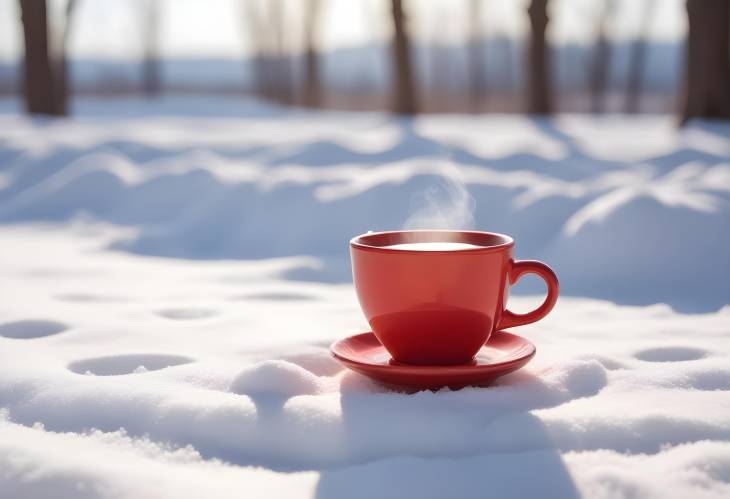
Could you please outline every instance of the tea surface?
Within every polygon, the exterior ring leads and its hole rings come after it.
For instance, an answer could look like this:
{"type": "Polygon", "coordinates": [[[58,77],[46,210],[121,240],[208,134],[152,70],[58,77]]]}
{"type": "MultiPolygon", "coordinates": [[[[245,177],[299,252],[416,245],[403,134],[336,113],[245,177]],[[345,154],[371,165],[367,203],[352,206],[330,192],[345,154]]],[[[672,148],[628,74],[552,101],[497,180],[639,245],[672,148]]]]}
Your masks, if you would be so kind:
{"type": "Polygon", "coordinates": [[[449,251],[471,249],[481,248],[482,246],[465,243],[455,242],[422,242],[418,243],[405,243],[386,246],[383,248],[392,249],[424,251],[449,251]]]}

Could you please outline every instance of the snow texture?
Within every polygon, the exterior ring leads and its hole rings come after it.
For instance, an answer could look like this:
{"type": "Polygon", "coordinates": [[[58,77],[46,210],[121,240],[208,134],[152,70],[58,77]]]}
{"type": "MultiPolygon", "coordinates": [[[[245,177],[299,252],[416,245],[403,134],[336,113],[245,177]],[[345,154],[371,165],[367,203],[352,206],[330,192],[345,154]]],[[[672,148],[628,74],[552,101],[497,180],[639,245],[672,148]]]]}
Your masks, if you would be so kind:
{"type": "MultiPolygon", "coordinates": [[[[560,117],[546,121],[517,116],[433,116],[401,121],[383,115],[288,111],[253,102],[168,100],[158,101],[81,101],[72,120],[27,119],[1,102],[0,125],[0,498],[281,497],[373,497],[720,498],[730,496],[730,164],[730,123],[698,123],[679,131],[667,117],[560,117]],[[515,330],[537,344],[538,354],[526,368],[503,378],[492,387],[409,394],[392,392],[340,366],[327,353],[330,341],[367,329],[350,284],[347,240],[364,231],[433,226],[495,230],[516,236],[516,257],[543,259],[557,270],[564,291],[554,312],[542,322],[515,330]]],[[[522,312],[539,302],[543,284],[527,280],[516,287],[509,307],[522,312]]]]}

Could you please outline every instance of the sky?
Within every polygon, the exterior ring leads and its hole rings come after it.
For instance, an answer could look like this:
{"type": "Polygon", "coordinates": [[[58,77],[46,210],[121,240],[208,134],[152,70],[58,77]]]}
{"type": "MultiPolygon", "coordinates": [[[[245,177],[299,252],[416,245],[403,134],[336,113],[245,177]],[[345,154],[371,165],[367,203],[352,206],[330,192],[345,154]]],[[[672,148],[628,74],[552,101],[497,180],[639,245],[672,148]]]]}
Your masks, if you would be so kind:
{"type": "MultiPolygon", "coordinates": [[[[206,57],[239,58],[250,52],[242,9],[243,0],[160,0],[162,10],[161,45],[165,57],[206,57]]],[[[148,0],[78,0],[79,4],[69,44],[70,57],[81,58],[89,57],[135,59],[141,54],[139,19],[140,6],[148,0]]],[[[368,44],[386,39],[390,36],[388,0],[323,0],[323,20],[319,43],[324,50],[368,44]]],[[[684,0],[614,0],[616,5],[614,22],[609,25],[609,31],[614,38],[624,39],[633,37],[641,25],[642,11],[646,2],[654,2],[655,8],[649,22],[650,38],[661,40],[678,40],[684,36],[686,29],[684,0]]],[[[467,35],[465,28],[469,10],[469,0],[413,0],[406,3],[414,38],[446,44],[462,44],[467,35]]],[[[550,38],[552,43],[591,43],[595,32],[596,20],[605,0],[551,0],[550,38]]],[[[482,25],[487,35],[523,36],[527,29],[526,7],[529,0],[482,0],[482,25]]],[[[0,60],[10,61],[17,58],[22,49],[17,0],[0,0],[0,60]]],[[[289,45],[293,51],[301,48],[301,33],[298,21],[308,0],[284,0],[288,19],[292,27],[289,33],[289,45]]],[[[65,0],[49,0],[57,10],[65,0]]]]}

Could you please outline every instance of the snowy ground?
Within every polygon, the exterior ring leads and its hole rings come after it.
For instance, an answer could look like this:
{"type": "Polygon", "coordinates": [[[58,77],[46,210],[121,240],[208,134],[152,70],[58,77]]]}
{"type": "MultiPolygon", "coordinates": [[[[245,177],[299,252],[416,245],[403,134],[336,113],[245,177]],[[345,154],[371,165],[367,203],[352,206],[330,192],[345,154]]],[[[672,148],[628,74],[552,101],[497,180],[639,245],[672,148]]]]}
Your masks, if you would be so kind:
{"type": "MultiPolygon", "coordinates": [[[[730,124],[697,123],[679,132],[668,117],[571,117],[540,122],[517,116],[443,116],[401,121],[380,115],[291,113],[248,102],[168,100],[157,102],[81,102],[72,121],[32,121],[13,113],[13,103],[0,103],[0,497],[433,497],[728,497],[730,485],[730,124]],[[350,283],[346,240],[362,231],[432,226],[472,227],[515,235],[517,257],[543,259],[557,270],[564,292],[554,312],[545,321],[516,330],[536,343],[539,353],[527,368],[502,379],[492,388],[408,395],[390,392],[342,368],[326,352],[331,340],[366,329],[350,283]]],[[[539,296],[512,297],[513,308],[528,309],[539,296]]],[[[538,281],[525,281],[516,292],[541,293],[538,281]]]]}

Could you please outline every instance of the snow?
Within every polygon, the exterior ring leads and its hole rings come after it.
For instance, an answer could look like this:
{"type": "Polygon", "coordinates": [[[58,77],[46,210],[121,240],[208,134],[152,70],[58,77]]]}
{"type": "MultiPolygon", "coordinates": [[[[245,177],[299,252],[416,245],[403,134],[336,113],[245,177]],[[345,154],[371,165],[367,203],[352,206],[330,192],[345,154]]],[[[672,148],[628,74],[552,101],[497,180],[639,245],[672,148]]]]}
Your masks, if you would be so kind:
{"type": "MultiPolygon", "coordinates": [[[[549,121],[516,116],[430,116],[408,121],[382,115],[288,111],[249,101],[171,99],[159,101],[80,101],[72,120],[33,120],[14,114],[12,103],[0,104],[0,239],[0,497],[414,497],[727,497],[730,493],[730,234],[730,124],[699,122],[679,131],[669,117],[561,116],[549,121]],[[544,321],[515,330],[537,344],[537,357],[524,369],[501,379],[493,387],[409,394],[392,392],[340,367],[328,354],[329,342],[367,328],[350,284],[347,240],[360,232],[409,226],[469,226],[513,234],[518,258],[544,259],[559,273],[563,292],[555,311],[544,321]]],[[[540,301],[541,283],[528,280],[517,285],[509,307],[525,311],[540,301]]]]}

